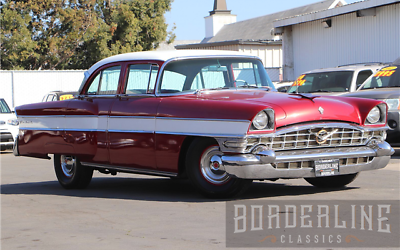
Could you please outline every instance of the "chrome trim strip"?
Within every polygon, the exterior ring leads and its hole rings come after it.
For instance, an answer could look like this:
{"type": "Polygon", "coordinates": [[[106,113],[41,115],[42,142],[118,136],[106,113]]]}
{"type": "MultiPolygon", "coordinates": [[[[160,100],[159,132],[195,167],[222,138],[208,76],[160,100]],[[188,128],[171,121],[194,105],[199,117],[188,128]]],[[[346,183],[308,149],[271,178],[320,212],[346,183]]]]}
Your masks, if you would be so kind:
{"type": "Polygon", "coordinates": [[[85,162],[81,162],[82,165],[89,166],[97,168],[101,168],[108,169],[117,170],[117,172],[123,172],[139,174],[155,175],[162,176],[171,177],[175,177],[179,174],[175,173],[162,171],[146,169],[141,169],[128,167],[118,166],[108,165],[104,164],[100,164],[85,162]]]}
{"type": "Polygon", "coordinates": [[[272,137],[276,137],[277,135],[284,134],[290,132],[294,132],[306,129],[325,128],[341,128],[354,129],[368,131],[373,131],[386,130],[390,128],[388,126],[380,127],[370,127],[358,125],[354,124],[354,125],[346,123],[328,122],[322,122],[320,123],[310,123],[298,125],[294,125],[282,128],[277,128],[275,133],[263,134],[255,134],[257,135],[250,134],[246,137],[249,138],[272,137]]]}
{"type": "Polygon", "coordinates": [[[109,116],[109,118],[114,118],[121,119],[126,118],[124,119],[128,118],[133,119],[131,118],[138,119],[156,119],[156,117],[152,116],[109,116]]]}
{"type": "Polygon", "coordinates": [[[361,147],[351,147],[331,148],[308,150],[283,151],[275,151],[276,157],[276,163],[284,162],[288,162],[303,161],[306,159],[312,161],[312,160],[325,159],[348,158],[356,158],[361,157],[376,156],[376,151],[368,147],[365,146],[361,147]]]}
{"type": "Polygon", "coordinates": [[[188,118],[170,117],[156,117],[156,119],[160,119],[160,120],[164,119],[173,120],[185,120],[202,121],[209,121],[226,122],[250,122],[249,120],[245,120],[229,119],[216,119],[198,118],[188,118]]]}
{"type": "Polygon", "coordinates": [[[194,133],[172,132],[160,131],[156,131],[155,134],[175,135],[190,136],[194,136],[211,137],[218,137],[231,138],[244,137],[244,135],[236,134],[228,135],[230,134],[218,134],[200,133],[194,133]]]}
{"type": "Polygon", "coordinates": [[[18,116],[18,118],[47,118],[62,117],[66,117],[66,115],[38,115],[40,116],[36,115],[25,115],[21,116],[18,116]]]}
{"type": "Polygon", "coordinates": [[[67,129],[59,128],[61,129],[45,128],[31,128],[21,127],[18,129],[23,130],[41,131],[62,131],[79,132],[108,132],[105,130],[95,130],[77,129],[67,129]]]}
{"type": "Polygon", "coordinates": [[[141,133],[150,134],[154,134],[154,131],[148,131],[132,130],[108,130],[109,133],[141,133]]]}

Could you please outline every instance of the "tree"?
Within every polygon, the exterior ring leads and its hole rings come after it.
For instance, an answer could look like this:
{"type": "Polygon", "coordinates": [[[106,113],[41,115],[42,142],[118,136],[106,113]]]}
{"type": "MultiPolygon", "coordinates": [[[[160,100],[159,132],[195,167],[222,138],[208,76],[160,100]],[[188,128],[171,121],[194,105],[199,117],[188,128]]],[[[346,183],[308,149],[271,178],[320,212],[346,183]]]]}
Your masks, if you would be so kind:
{"type": "Polygon", "coordinates": [[[1,0],[0,5],[2,14],[0,19],[2,32],[0,36],[1,40],[0,52],[2,69],[82,69],[87,68],[97,61],[109,56],[122,53],[155,49],[161,42],[166,40],[170,42],[174,39],[174,35],[167,32],[167,25],[165,24],[164,13],[170,9],[172,0],[40,0],[16,0],[5,2],[1,0]]]}

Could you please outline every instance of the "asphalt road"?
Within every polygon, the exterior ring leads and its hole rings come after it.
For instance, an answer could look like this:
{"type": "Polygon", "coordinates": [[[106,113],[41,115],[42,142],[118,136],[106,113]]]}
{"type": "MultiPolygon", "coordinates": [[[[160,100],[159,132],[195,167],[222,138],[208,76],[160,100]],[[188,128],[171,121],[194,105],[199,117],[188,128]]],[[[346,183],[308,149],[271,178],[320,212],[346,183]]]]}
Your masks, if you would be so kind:
{"type": "MultiPolygon", "coordinates": [[[[225,201],[205,199],[197,193],[188,181],[138,175],[120,174],[116,176],[104,175],[96,172],[93,180],[88,189],[82,190],[65,190],[58,184],[53,169],[52,161],[21,157],[14,157],[11,152],[0,153],[1,170],[1,249],[58,249],[175,249],[218,249],[225,248],[225,201]]],[[[399,200],[400,160],[400,149],[397,150],[390,163],[385,169],[363,172],[348,188],[337,190],[321,190],[311,186],[303,180],[279,180],[275,182],[255,182],[248,191],[237,199],[260,201],[273,200],[399,200]]]]}

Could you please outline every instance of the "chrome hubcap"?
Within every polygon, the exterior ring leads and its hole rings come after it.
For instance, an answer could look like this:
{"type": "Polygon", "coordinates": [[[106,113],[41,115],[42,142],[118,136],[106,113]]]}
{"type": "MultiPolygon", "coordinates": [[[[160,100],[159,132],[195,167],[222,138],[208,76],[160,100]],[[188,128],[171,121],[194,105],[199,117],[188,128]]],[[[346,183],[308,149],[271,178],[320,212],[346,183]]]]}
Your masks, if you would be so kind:
{"type": "Polygon", "coordinates": [[[222,163],[219,156],[223,154],[219,151],[219,147],[217,146],[213,146],[209,148],[203,153],[203,154],[200,161],[200,169],[203,176],[207,181],[213,184],[219,185],[227,182],[230,178],[228,174],[224,171],[220,170],[220,166],[222,163]]]}
{"type": "Polygon", "coordinates": [[[66,177],[71,178],[74,174],[74,173],[76,162],[75,158],[73,156],[69,156],[61,155],[61,168],[63,173],[66,177]]]}

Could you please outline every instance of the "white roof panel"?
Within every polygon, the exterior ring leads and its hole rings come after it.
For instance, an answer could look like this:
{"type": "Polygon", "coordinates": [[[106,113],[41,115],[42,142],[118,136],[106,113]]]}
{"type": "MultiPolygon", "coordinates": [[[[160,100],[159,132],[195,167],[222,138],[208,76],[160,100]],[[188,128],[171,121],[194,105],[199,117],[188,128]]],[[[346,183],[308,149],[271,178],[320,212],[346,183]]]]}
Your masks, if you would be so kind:
{"type": "Polygon", "coordinates": [[[246,56],[256,58],[255,56],[249,55],[244,53],[231,51],[205,50],[172,50],[168,51],[153,51],[137,52],[121,54],[109,57],[102,60],[98,62],[88,69],[84,76],[87,77],[91,74],[98,68],[104,65],[115,62],[126,61],[142,60],[146,60],[167,61],[173,59],[185,58],[196,57],[212,57],[219,56],[217,57],[230,56],[246,56]]]}

